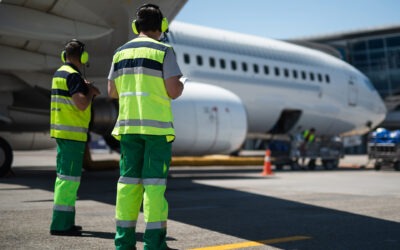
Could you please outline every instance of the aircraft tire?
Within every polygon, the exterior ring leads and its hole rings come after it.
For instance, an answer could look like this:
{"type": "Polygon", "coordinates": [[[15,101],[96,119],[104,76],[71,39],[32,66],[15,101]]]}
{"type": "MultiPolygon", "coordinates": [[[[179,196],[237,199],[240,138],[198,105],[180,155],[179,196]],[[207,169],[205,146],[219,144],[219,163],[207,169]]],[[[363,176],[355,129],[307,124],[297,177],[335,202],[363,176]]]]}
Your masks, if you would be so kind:
{"type": "Polygon", "coordinates": [[[13,160],[13,154],[11,146],[9,145],[7,141],[0,137],[0,177],[4,176],[10,171],[12,162],[13,160]]]}

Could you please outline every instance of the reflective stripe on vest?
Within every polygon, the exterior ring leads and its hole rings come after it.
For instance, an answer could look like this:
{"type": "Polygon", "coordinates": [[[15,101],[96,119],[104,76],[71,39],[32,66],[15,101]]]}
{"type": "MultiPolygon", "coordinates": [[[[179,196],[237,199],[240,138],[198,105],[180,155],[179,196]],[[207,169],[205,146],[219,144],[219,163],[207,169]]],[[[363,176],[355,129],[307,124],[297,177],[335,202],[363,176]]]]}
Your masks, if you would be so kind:
{"type": "Polygon", "coordinates": [[[113,76],[116,87],[119,94],[119,116],[112,134],[116,136],[123,134],[139,134],[162,135],[174,135],[173,119],[171,107],[171,100],[167,94],[163,78],[163,64],[166,51],[170,48],[169,46],[149,38],[136,38],[119,48],[114,55],[113,60],[113,76]]]}
{"type": "Polygon", "coordinates": [[[305,130],[303,134],[303,138],[307,141],[305,142],[313,142],[315,138],[315,135],[313,134],[310,135],[310,131],[309,130],[305,130]]]}
{"type": "Polygon", "coordinates": [[[67,83],[67,79],[70,74],[79,74],[79,72],[69,65],[66,64],[60,67],[53,76],[51,96],[51,116],[50,135],[54,138],[67,139],[86,142],[91,113],[91,105],[88,106],[86,110],[82,111],[76,107],[69,92],[67,83]]]}
{"type": "Polygon", "coordinates": [[[144,126],[158,128],[173,128],[173,123],[171,122],[164,122],[153,120],[135,120],[131,119],[133,120],[118,120],[115,126],[116,128],[120,127],[129,126],[144,126]]]}

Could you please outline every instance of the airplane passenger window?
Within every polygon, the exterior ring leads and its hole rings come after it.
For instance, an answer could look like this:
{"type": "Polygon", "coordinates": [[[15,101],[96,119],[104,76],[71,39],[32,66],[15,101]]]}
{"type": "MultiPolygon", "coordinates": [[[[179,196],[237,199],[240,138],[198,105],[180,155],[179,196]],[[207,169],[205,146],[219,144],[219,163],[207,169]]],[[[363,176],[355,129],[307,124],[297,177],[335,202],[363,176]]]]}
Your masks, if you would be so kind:
{"type": "Polygon", "coordinates": [[[186,64],[190,64],[190,58],[189,54],[185,53],[184,56],[184,63],[186,64]]]}
{"type": "Polygon", "coordinates": [[[328,83],[330,83],[330,79],[329,75],[326,74],[325,77],[325,81],[328,83]]]}
{"type": "Polygon", "coordinates": [[[266,65],[264,65],[264,74],[268,75],[269,73],[269,67],[266,65]]]}
{"type": "Polygon", "coordinates": [[[280,74],[280,71],[278,67],[275,67],[274,69],[276,77],[277,76],[281,75],[280,74]]]}
{"type": "Polygon", "coordinates": [[[306,80],[307,76],[306,78],[306,72],[305,71],[301,71],[302,79],[305,80],[306,80]]]}
{"type": "Polygon", "coordinates": [[[292,73],[294,78],[297,79],[298,75],[297,70],[293,70],[292,73]]]}
{"type": "Polygon", "coordinates": [[[219,61],[220,63],[220,67],[223,69],[227,68],[226,67],[225,60],[224,59],[220,59],[219,61]]]}
{"type": "Polygon", "coordinates": [[[254,73],[258,73],[257,74],[259,73],[259,68],[257,64],[253,64],[253,69],[254,73]]]}
{"type": "Polygon", "coordinates": [[[237,68],[237,65],[235,61],[232,60],[231,63],[231,67],[233,71],[234,69],[234,72],[237,68]]]}
{"type": "Polygon", "coordinates": [[[310,72],[310,80],[313,81],[314,81],[314,73],[310,72]]]}
{"type": "Polygon", "coordinates": [[[242,62],[242,70],[246,72],[247,72],[248,68],[247,69],[247,64],[244,62],[242,62]]]}
{"type": "Polygon", "coordinates": [[[286,67],[284,70],[284,75],[285,77],[289,77],[289,71],[286,67]]]}
{"type": "Polygon", "coordinates": [[[215,66],[215,60],[212,56],[211,58],[210,56],[209,61],[210,66],[214,68],[215,66]]]}
{"type": "Polygon", "coordinates": [[[319,72],[318,75],[317,74],[319,82],[322,82],[322,76],[319,72]]]}
{"type": "Polygon", "coordinates": [[[197,55],[196,58],[197,63],[200,67],[201,66],[203,65],[203,61],[201,56],[199,55],[197,55]]]}

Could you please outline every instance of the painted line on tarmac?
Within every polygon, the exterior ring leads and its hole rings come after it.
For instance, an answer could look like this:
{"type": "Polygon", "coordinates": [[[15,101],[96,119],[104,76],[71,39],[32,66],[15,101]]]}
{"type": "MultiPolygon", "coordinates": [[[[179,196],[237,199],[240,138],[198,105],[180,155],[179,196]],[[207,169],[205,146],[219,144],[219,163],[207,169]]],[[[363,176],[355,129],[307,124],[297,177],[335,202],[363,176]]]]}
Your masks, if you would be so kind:
{"type": "Polygon", "coordinates": [[[305,240],[311,239],[311,237],[305,236],[290,236],[292,237],[287,237],[271,239],[256,241],[250,241],[238,243],[222,245],[205,247],[204,248],[200,248],[190,249],[191,250],[220,250],[235,249],[239,249],[251,247],[260,246],[269,244],[273,244],[280,243],[296,241],[305,240]]]}

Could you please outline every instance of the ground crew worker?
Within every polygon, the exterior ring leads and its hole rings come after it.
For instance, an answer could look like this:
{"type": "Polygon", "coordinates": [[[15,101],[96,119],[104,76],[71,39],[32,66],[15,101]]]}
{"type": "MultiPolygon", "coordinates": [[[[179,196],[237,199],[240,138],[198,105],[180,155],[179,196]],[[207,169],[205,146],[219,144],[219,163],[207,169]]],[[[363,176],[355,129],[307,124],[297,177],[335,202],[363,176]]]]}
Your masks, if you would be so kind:
{"type": "Polygon", "coordinates": [[[50,228],[50,234],[55,235],[75,236],[80,235],[82,227],[75,225],[75,204],[77,193],[80,183],[82,164],[87,138],[89,122],[91,118],[91,104],[93,97],[100,94],[99,90],[84,79],[79,69],[88,62],[88,54],[85,50],[85,45],[79,41],[74,39],[67,43],[61,57],[64,63],[55,73],[52,80],[51,101],[51,118],[50,131],[51,137],[55,138],[57,143],[57,176],[55,184],[53,215],[50,228]]]}
{"type": "Polygon", "coordinates": [[[109,77],[108,88],[109,97],[119,98],[119,115],[112,134],[120,140],[121,151],[120,170],[120,176],[117,187],[116,214],[116,227],[115,244],[117,249],[135,249],[136,241],[135,233],[136,223],[142,202],[146,227],[143,238],[144,242],[144,249],[160,250],[168,249],[166,242],[166,226],[168,214],[168,204],[164,196],[171,157],[171,145],[175,135],[171,105],[171,100],[180,96],[183,90],[183,85],[179,80],[182,75],[178,65],[172,47],[159,41],[162,33],[168,31],[168,21],[163,16],[158,6],[150,4],[146,4],[137,9],[136,18],[132,24],[133,32],[140,35],[117,49],[114,55],[109,77]]]}
{"type": "Polygon", "coordinates": [[[300,146],[300,153],[302,157],[302,161],[301,165],[304,165],[305,160],[307,151],[307,147],[313,142],[314,142],[315,138],[315,130],[316,129],[312,128],[309,130],[305,130],[302,135],[303,141],[300,146]]]}

